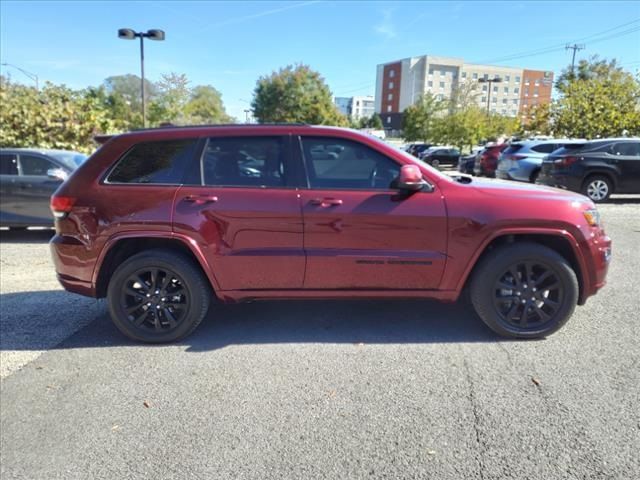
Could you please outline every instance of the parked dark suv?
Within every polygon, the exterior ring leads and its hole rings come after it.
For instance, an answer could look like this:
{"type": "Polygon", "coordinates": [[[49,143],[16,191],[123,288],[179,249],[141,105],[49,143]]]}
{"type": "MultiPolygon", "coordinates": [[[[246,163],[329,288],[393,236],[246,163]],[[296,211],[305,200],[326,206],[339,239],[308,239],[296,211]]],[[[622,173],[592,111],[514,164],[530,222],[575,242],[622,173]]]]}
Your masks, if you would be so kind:
{"type": "Polygon", "coordinates": [[[111,138],[60,187],[50,202],[57,228],[50,245],[59,280],[67,290],[94,297],[107,297],[111,316],[117,327],[129,337],[146,342],[173,341],[193,332],[212,304],[276,298],[428,298],[454,302],[466,288],[477,312],[490,328],[502,335],[525,338],[540,337],[556,331],[568,320],[577,304],[581,305],[604,285],[610,257],[610,240],[602,230],[594,204],[583,196],[556,189],[447,176],[388,144],[351,130],[298,125],[232,126],[167,128],[134,132],[111,138]]]}
{"type": "Polygon", "coordinates": [[[561,149],[556,151],[544,160],[537,183],[564,188],[577,192],[581,192],[595,202],[602,202],[607,200],[612,193],[640,193],[640,138],[622,138],[598,140],[566,145],[561,149]]]}

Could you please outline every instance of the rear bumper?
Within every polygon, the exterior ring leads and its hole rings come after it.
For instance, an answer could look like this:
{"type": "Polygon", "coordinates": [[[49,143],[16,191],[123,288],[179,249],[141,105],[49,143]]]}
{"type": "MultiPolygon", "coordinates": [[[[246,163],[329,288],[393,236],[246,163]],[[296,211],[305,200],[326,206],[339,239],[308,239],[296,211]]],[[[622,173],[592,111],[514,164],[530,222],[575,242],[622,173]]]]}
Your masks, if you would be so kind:
{"type": "Polygon", "coordinates": [[[62,287],[67,291],[85,296],[91,297],[95,297],[95,289],[92,283],[71,277],[68,277],[62,274],[58,273],[57,278],[62,287]]]}
{"type": "Polygon", "coordinates": [[[50,241],[50,249],[58,280],[65,290],[85,296],[96,297],[95,287],[92,281],[93,266],[95,262],[95,256],[89,247],[77,238],[69,236],[56,234],[50,241]]]}
{"type": "Polygon", "coordinates": [[[561,173],[556,173],[550,174],[543,171],[542,170],[535,183],[537,183],[549,186],[561,188],[576,192],[581,192],[582,186],[581,179],[574,176],[561,173]]]}

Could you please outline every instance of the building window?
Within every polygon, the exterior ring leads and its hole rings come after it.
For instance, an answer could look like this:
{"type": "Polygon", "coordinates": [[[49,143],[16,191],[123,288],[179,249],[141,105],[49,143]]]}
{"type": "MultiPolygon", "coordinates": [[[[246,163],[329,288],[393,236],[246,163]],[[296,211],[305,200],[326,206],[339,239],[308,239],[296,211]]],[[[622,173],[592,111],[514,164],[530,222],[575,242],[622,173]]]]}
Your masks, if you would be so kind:
{"type": "Polygon", "coordinates": [[[505,77],[505,81],[508,82],[510,81],[510,75],[506,75],[505,77]]]}
{"type": "Polygon", "coordinates": [[[526,88],[525,87],[524,94],[525,97],[529,95],[529,90],[530,89],[526,88]]]}
{"type": "Polygon", "coordinates": [[[390,93],[388,95],[388,101],[392,101],[393,99],[393,95],[394,94],[390,93]]]}
{"type": "Polygon", "coordinates": [[[393,89],[394,87],[394,82],[389,82],[388,87],[389,89],[393,89]]]}
{"type": "Polygon", "coordinates": [[[433,87],[433,81],[428,81],[428,87],[433,87]]]}
{"type": "Polygon", "coordinates": [[[530,83],[529,78],[526,78],[525,76],[524,83],[526,86],[530,85],[530,83]]]}
{"type": "Polygon", "coordinates": [[[535,86],[539,86],[540,85],[540,81],[539,79],[535,79],[534,84],[535,86]]]}
{"type": "Polygon", "coordinates": [[[513,99],[513,104],[516,105],[518,104],[518,99],[513,99]]]}
{"type": "Polygon", "coordinates": [[[514,90],[514,94],[518,94],[519,92],[519,87],[515,87],[514,90]]]}
{"type": "Polygon", "coordinates": [[[493,86],[493,91],[494,93],[498,93],[499,87],[495,86],[493,86]]]}
{"type": "Polygon", "coordinates": [[[391,112],[392,111],[392,107],[393,106],[389,105],[387,107],[387,112],[391,112]]]}
{"type": "Polygon", "coordinates": [[[505,98],[503,98],[502,101],[503,104],[507,104],[508,100],[505,98]]]}
{"type": "Polygon", "coordinates": [[[437,100],[443,100],[444,96],[441,94],[439,94],[436,96],[437,100]]]}
{"type": "Polygon", "coordinates": [[[487,101],[487,97],[485,96],[484,96],[481,98],[481,102],[485,103],[487,101]]]}
{"type": "Polygon", "coordinates": [[[394,78],[395,76],[395,69],[394,71],[393,69],[389,71],[389,78],[394,78]]]}
{"type": "Polygon", "coordinates": [[[504,87],[503,89],[504,93],[509,93],[509,87],[504,87]]]}
{"type": "Polygon", "coordinates": [[[386,119],[387,124],[390,124],[391,122],[391,117],[389,116],[387,116],[386,119]]]}
{"type": "Polygon", "coordinates": [[[539,89],[538,87],[534,87],[534,95],[536,98],[539,94],[539,89]]]}
{"type": "Polygon", "coordinates": [[[476,80],[478,79],[478,75],[477,73],[473,73],[472,75],[472,79],[476,80]]]}
{"type": "Polygon", "coordinates": [[[445,85],[445,82],[439,82],[439,87],[442,89],[444,89],[445,85]]]}
{"type": "Polygon", "coordinates": [[[528,99],[524,99],[523,101],[523,105],[526,105],[524,106],[528,105],[528,99]]]}
{"type": "Polygon", "coordinates": [[[462,79],[466,79],[467,78],[467,74],[466,72],[462,72],[461,77],[462,79]]]}
{"type": "Polygon", "coordinates": [[[489,75],[485,73],[484,75],[483,73],[483,77],[486,81],[489,77],[489,75]]]}
{"type": "Polygon", "coordinates": [[[520,76],[516,76],[515,79],[516,83],[520,83],[521,82],[521,78],[520,76]]]}
{"type": "Polygon", "coordinates": [[[488,89],[487,85],[483,85],[482,90],[483,91],[485,91],[485,93],[488,89]]]}
{"type": "Polygon", "coordinates": [[[492,103],[497,103],[497,98],[495,97],[494,96],[491,100],[492,103]]]}
{"type": "Polygon", "coordinates": [[[434,74],[434,70],[433,68],[429,68],[429,74],[432,75],[434,74]]]}

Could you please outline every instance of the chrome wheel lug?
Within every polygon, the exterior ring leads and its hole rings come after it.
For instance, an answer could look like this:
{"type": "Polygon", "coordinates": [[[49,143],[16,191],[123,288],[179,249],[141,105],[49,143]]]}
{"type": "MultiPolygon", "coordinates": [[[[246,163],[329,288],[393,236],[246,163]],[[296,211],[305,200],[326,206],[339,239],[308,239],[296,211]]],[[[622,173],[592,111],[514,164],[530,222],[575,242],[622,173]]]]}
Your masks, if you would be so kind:
{"type": "Polygon", "coordinates": [[[521,296],[521,292],[519,291],[517,291],[516,294],[517,296],[521,296]]]}
{"type": "Polygon", "coordinates": [[[522,299],[521,302],[523,304],[527,303],[526,302],[526,300],[522,299]]]}
{"type": "Polygon", "coordinates": [[[147,293],[146,296],[148,299],[151,295],[147,293]]]}
{"type": "Polygon", "coordinates": [[[532,291],[535,292],[538,290],[534,287],[533,289],[532,287],[532,291]]]}

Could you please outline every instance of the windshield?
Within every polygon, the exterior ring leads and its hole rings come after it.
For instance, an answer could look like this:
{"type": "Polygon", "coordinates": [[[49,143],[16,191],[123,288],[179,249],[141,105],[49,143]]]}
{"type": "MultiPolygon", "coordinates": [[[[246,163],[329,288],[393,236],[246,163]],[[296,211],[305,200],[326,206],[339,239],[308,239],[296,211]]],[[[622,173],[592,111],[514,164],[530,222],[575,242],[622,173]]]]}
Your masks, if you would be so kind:
{"type": "Polygon", "coordinates": [[[81,165],[88,157],[87,155],[77,152],[70,151],[66,152],[59,151],[57,152],[48,152],[48,155],[63,163],[69,167],[69,168],[74,169],[81,165]]]}

